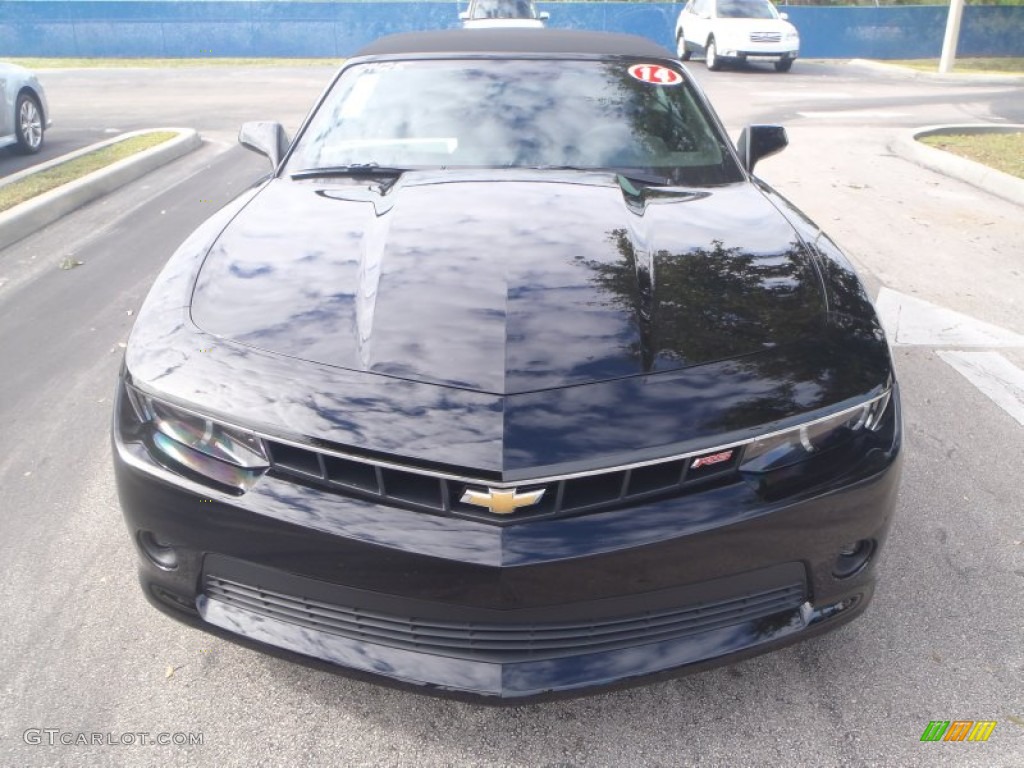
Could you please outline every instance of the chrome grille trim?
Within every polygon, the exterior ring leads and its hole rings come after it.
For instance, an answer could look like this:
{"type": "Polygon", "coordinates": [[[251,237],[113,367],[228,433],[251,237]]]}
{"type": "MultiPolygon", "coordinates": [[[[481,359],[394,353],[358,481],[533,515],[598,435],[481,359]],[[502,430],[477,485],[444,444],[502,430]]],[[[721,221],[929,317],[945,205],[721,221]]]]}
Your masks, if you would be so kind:
{"type": "MultiPolygon", "coordinates": [[[[506,481],[493,480],[475,476],[437,470],[381,459],[372,458],[336,449],[311,445],[243,427],[234,427],[251,432],[267,442],[281,444],[329,456],[372,465],[385,469],[393,469],[453,481],[499,489],[510,489],[545,484],[620,471],[633,470],[674,461],[688,460],[699,456],[740,448],[760,440],[769,439],[801,427],[808,427],[857,410],[889,395],[891,388],[883,393],[851,406],[808,421],[802,421],[788,427],[760,434],[754,437],[732,442],[712,445],[701,449],[664,457],[593,469],[506,481]]],[[[216,418],[219,423],[234,426],[216,418]]]]}
{"type": "Polygon", "coordinates": [[[178,400],[130,383],[134,387],[148,396],[167,402],[180,410],[234,429],[250,433],[264,441],[298,448],[325,456],[349,460],[381,468],[426,475],[436,478],[485,486],[496,489],[522,488],[527,485],[539,485],[619,471],[632,470],[673,461],[688,460],[702,455],[716,453],[735,448],[739,448],[764,439],[769,439],[801,427],[808,427],[854,411],[891,395],[891,387],[879,394],[849,407],[827,413],[815,419],[797,422],[790,426],[759,434],[747,439],[712,445],[700,449],[658,458],[586,470],[508,481],[489,479],[417,466],[384,459],[371,458],[357,453],[327,447],[317,446],[241,424],[232,420],[213,415],[178,400]]]}

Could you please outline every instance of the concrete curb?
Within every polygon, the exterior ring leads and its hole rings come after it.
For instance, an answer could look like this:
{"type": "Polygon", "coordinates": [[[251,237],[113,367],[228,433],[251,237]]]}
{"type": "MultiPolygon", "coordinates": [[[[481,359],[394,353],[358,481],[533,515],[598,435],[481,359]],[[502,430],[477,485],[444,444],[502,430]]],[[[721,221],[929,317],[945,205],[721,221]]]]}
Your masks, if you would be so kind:
{"type": "Polygon", "coordinates": [[[1013,85],[1024,84],[1024,76],[1012,74],[964,73],[955,72],[943,74],[918,70],[907,67],[866,59],[851,59],[848,64],[911,79],[919,79],[952,84],[970,84],[1013,85]]]}
{"type": "Polygon", "coordinates": [[[95,144],[15,174],[4,180],[3,186],[66,161],[134,136],[160,130],[177,132],[178,136],[36,197],[0,214],[0,251],[80,207],[147,174],[151,171],[198,148],[201,144],[201,138],[195,130],[180,128],[155,128],[122,134],[112,139],[95,144]]]}
{"type": "Polygon", "coordinates": [[[1024,124],[965,124],[930,126],[903,132],[890,142],[890,149],[896,154],[919,165],[966,182],[1016,204],[1024,206],[1024,179],[993,169],[985,165],[921,143],[918,139],[925,136],[949,134],[1009,133],[1024,132],[1024,124]]]}

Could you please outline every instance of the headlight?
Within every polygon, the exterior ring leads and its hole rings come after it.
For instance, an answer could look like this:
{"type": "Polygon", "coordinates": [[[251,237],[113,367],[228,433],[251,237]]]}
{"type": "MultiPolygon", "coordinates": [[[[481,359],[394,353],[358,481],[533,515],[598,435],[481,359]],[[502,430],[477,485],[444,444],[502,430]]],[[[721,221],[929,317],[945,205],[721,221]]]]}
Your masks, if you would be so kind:
{"type": "Polygon", "coordinates": [[[809,422],[796,428],[766,436],[751,443],[745,448],[740,470],[746,472],[767,472],[787,467],[846,443],[860,433],[878,431],[891,396],[887,392],[863,404],[828,417],[809,422]]]}
{"type": "Polygon", "coordinates": [[[149,445],[175,465],[199,474],[221,485],[242,491],[247,491],[269,465],[266,451],[261,439],[247,431],[225,425],[158,400],[126,384],[125,388],[135,414],[146,428],[149,445]]]}
{"type": "Polygon", "coordinates": [[[795,30],[784,32],[783,39],[790,41],[799,41],[799,33],[795,30]]]}

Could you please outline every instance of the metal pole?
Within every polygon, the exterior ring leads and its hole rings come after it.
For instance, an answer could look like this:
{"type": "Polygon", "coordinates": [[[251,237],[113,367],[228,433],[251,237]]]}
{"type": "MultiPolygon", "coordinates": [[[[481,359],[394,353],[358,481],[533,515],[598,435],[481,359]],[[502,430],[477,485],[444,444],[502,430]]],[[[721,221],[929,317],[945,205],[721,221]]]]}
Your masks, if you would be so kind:
{"type": "Polygon", "coordinates": [[[939,73],[947,73],[952,70],[955,61],[961,23],[964,0],[950,0],[950,4],[939,67],[939,73]]]}

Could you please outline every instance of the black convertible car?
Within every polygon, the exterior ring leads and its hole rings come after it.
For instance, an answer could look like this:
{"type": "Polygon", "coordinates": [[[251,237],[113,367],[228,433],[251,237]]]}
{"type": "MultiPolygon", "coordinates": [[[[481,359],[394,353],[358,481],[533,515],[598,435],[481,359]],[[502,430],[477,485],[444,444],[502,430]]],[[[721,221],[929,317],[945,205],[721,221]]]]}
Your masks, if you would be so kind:
{"type": "Polygon", "coordinates": [[[239,139],[270,157],[274,172],[204,223],[176,251],[145,301],[128,344],[113,417],[114,464],[125,520],[140,554],[142,588],[156,607],[196,626],[298,659],[447,693],[502,701],[656,678],[731,661],[835,628],[865,610],[874,589],[873,568],[895,509],[901,441],[900,401],[885,335],[850,263],[813,223],[751,173],[756,162],[787,144],[779,126],[749,126],[734,147],[700,90],[670,52],[637,37],[541,30],[429,32],[382,39],[347,61],[290,143],[276,123],[246,124],[239,139]]]}

